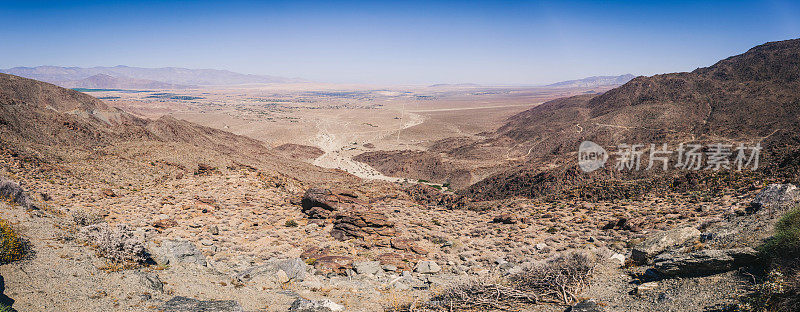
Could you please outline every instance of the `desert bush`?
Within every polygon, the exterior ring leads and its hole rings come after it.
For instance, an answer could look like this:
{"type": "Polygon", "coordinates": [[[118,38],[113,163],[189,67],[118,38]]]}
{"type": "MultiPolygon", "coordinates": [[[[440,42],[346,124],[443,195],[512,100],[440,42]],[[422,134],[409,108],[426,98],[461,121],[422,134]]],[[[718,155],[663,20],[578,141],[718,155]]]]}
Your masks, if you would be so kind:
{"type": "Polygon", "coordinates": [[[570,304],[577,301],[576,294],[583,288],[588,286],[588,279],[595,265],[594,257],[582,252],[571,252],[558,255],[554,257],[527,267],[521,272],[512,275],[506,278],[493,281],[489,279],[474,279],[451,285],[443,289],[424,303],[407,305],[399,308],[390,309],[394,311],[435,311],[446,310],[450,311],[521,310],[526,305],[541,303],[549,303],[570,304]]]}
{"type": "Polygon", "coordinates": [[[17,183],[6,178],[0,175],[0,200],[2,200],[22,206],[26,208],[32,208],[33,206],[32,202],[21,186],[17,183]]]}
{"type": "Polygon", "coordinates": [[[101,223],[83,227],[79,231],[79,238],[86,242],[95,249],[98,255],[109,260],[114,264],[131,265],[136,265],[144,263],[149,259],[145,250],[145,246],[144,241],[141,237],[137,237],[125,224],[117,224],[115,227],[106,223],[101,223]]]}
{"type": "Polygon", "coordinates": [[[772,269],[764,280],[754,286],[750,294],[742,298],[740,303],[731,309],[735,311],[756,312],[781,312],[800,311],[800,289],[797,276],[792,277],[788,277],[782,273],[780,269],[772,269]]]}
{"type": "Polygon", "coordinates": [[[514,288],[537,294],[542,300],[554,300],[565,303],[571,303],[577,300],[576,293],[588,285],[588,279],[595,265],[591,256],[587,253],[574,251],[573,252],[561,254],[555,257],[529,267],[521,272],[510,277],[510,283],[514,288]]]}
{"type": "Polygon", "coordinates": [[[800,253],[800,207],[796,207],[791,210],[779,220],[775,227],[775,234],[761,247],[761,251],[766,257],[779,260],[794,260],[800,253]]]}
{"type": "Polygon", "coordinates": [[[81,211],[77,211],[72,214],[73,221],[76,225],[81,226],[87,226],[97,224],[102,222],[104,220],[101,216],[94,214],[81,211]]]}
{"type": "Polygon", "coordinates": [[[23,239],[17,234],[6,220],[0,219],[0,264],[4,264],[19,260],[20,260],[26,255],[26,245],[23,239]]]}

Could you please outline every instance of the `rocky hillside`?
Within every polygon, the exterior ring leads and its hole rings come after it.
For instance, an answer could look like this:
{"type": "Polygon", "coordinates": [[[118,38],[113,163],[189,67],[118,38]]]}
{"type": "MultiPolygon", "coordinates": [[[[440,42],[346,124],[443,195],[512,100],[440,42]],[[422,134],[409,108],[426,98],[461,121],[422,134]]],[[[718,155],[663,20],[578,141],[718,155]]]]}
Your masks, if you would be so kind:
{"type": "Polygon", "coordinates": [[[572,150],[580,140],[591,140],[605,143],[667,138],[714,138],[749,139],[766,137],[776,131],[792,132],[800,126],[800,95],[797,91],[800,81],[800,39],[769,43],[755,47],[745,53],[723,60],[712,66],[687,73],[678,73],[636,78],[622,86],[597,96],[582,96],[552,101],[509,118],[509,122],[498,130],[497,136],[511,139],[517,143],[530,143],[545,138],[543,146],[537,146],[533,153],[542,154],[572,150]]]}
{"type": "MultiPolygon", "coordinates": [[[[800,128],[800,95],[797,91],[800,86],[800,40],[787,40],[754,47],[745,53],[723,60],[712,66],[687,73],[678,73],[636,78],[622,86],[597,96],[585,95],[551,101],[514,116],[488,140],[478,144],[507,146],[519,154],[527,153],[526,162],[475,184],[466,192],[477,197],[492,198],[518,195],[533,196],[552,190],[553,183],[565,184],[568,189],[571,183],[563,181],[577,174],[574,157],[580,142],[588,140],[609,148],[622,143],[733,142],[760,142],[764,148],[764,162],[771,168],[780,163],[784,172],[797,171],[789,168],[796,158],[796,150],[800,137],[794,129],[800,128]],[[565,169],[540,170],[532,164],[554,162],[564,165],[565,169]],[[531,190],[531,186],[538,187],[541,191],[531,190]]],[[[586,176],[577,176],[577,180],[585,180],[586,176]]],[[[789,174],[789,180],[798,178],[789,174]]]]}

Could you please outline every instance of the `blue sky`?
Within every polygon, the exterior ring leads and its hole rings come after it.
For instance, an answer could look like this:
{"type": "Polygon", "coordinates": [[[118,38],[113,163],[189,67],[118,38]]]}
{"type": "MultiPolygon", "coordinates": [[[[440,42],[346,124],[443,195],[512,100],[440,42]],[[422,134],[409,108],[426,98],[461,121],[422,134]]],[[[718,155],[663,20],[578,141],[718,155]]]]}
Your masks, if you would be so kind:
{"type": "Polygon", "coordinates": [[[43,65],[78,66],[104,66],[123,65],[147,67],[167,66],[226,69],[246,73],[299,77],[323,82],[393,84],[457,83],[468,82],[490,84],[538,84],[590,76],[630,73],[643,75],[692,70],[766,42],[800,37],[800,5],[795,1],[724,1],[644,3],[629,1],[480,2],[418,1],[377,2],[243,1],[28,1],[10,2],[0,0],[0,68],[43,65]]]}

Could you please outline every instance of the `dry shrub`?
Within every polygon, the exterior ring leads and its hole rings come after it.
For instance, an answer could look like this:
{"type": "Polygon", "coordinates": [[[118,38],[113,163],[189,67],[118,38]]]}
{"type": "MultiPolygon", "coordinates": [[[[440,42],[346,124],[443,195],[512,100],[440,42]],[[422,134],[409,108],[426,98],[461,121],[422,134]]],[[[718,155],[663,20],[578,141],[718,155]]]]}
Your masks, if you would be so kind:
{"type": "Polygon", "coordinates": [[[79,238],[88,243],[95,249],[98,255],[109,260],[115,264],[122,264],[128,266],[133,266],[144,263],[149,259],[145,250],[145,244],[143,238],[137,236],[124,224],[117,224],[115,227],[106,223],[101,223],[82,227],[79,232],[79,238]]]}
{"type": "Polygon", "coordinates": [[[580,290],[588,286],[588,277],[591,273],[595,265],[591,256],[584,252],[572,252],[561,254],[544,262],[531,266],[522,272],[511,276],[510,281],[514,288],[534,293],[548,301],[556,301],[566,303],[575,302],[577,299],[575,294],[580,290]]]}
{"type": "Polygon", "coordinates": [[[19,184],[4,177],[0,175],[0,199],[11,203],[16,204],[29,209],[33,207],[32,201],[19,184]]]}
{"type": "Polygon", "coordinates": [[[20,260],[26,255],[26,245],[23,239],[15,232],[7,221],[0,219],[0,264],[4,264],[19,260],[20,260]]]}
{"type": "Polygon", "coordinates": [[[438,311],[442,310],[455,311],[516,310],[524,309],[525,305],[541,303],[549,303],[570,304],[577,301],[576,294],[582,289],[588,286],[588,278],[591,274],[595,264],[594,258],[583,252],[574,251],[569,253],[565,253],[527,267],[522,272],[494,281],[485,278],[466,281],[446,288],[426,302],[418,305],[411,304],[398,309],[391,309],[397,311],[438,311]]]}
{"type": "Polygon", "coordinates": [[[103,221],[103,217],[92,213],[88,213],[83,211],[76,211],[72,213],[73,222],[79,226],[87,226],[101,223],[103,221]]]}

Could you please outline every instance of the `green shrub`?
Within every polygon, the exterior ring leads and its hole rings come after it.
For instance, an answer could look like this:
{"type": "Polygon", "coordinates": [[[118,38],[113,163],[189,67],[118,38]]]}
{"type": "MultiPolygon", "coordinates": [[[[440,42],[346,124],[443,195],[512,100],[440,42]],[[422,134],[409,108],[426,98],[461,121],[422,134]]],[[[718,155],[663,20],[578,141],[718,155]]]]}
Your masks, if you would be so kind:
{"type": "Polygon", "coordinates": [[[15,232],[7,221],[0,219],[0,264],[4,264],[23,259],[25,253],[25,244],[19,235],[15,232]]]}
{"type": "Polygon", "coordinates": [[[800,271],[800,262],[798,258],[800,254],[800,206],[791,210],[776,223],[774,235],[758,249],[764,258],[769,260],[765,268],[768,272],[761,279],[758,283],[753,286],[753,292],[743,297],[736,307],[736,311],[757,312],[767,312],[800,311],[800,271]]]}
{"type": "Polygon", "coordinates": [[[775,234],[761,247],[761,251],[767,258],[793,258],[800,253],[800,207],[796,207],[790,211],[777,222],[775,229],[775,234]]]}

